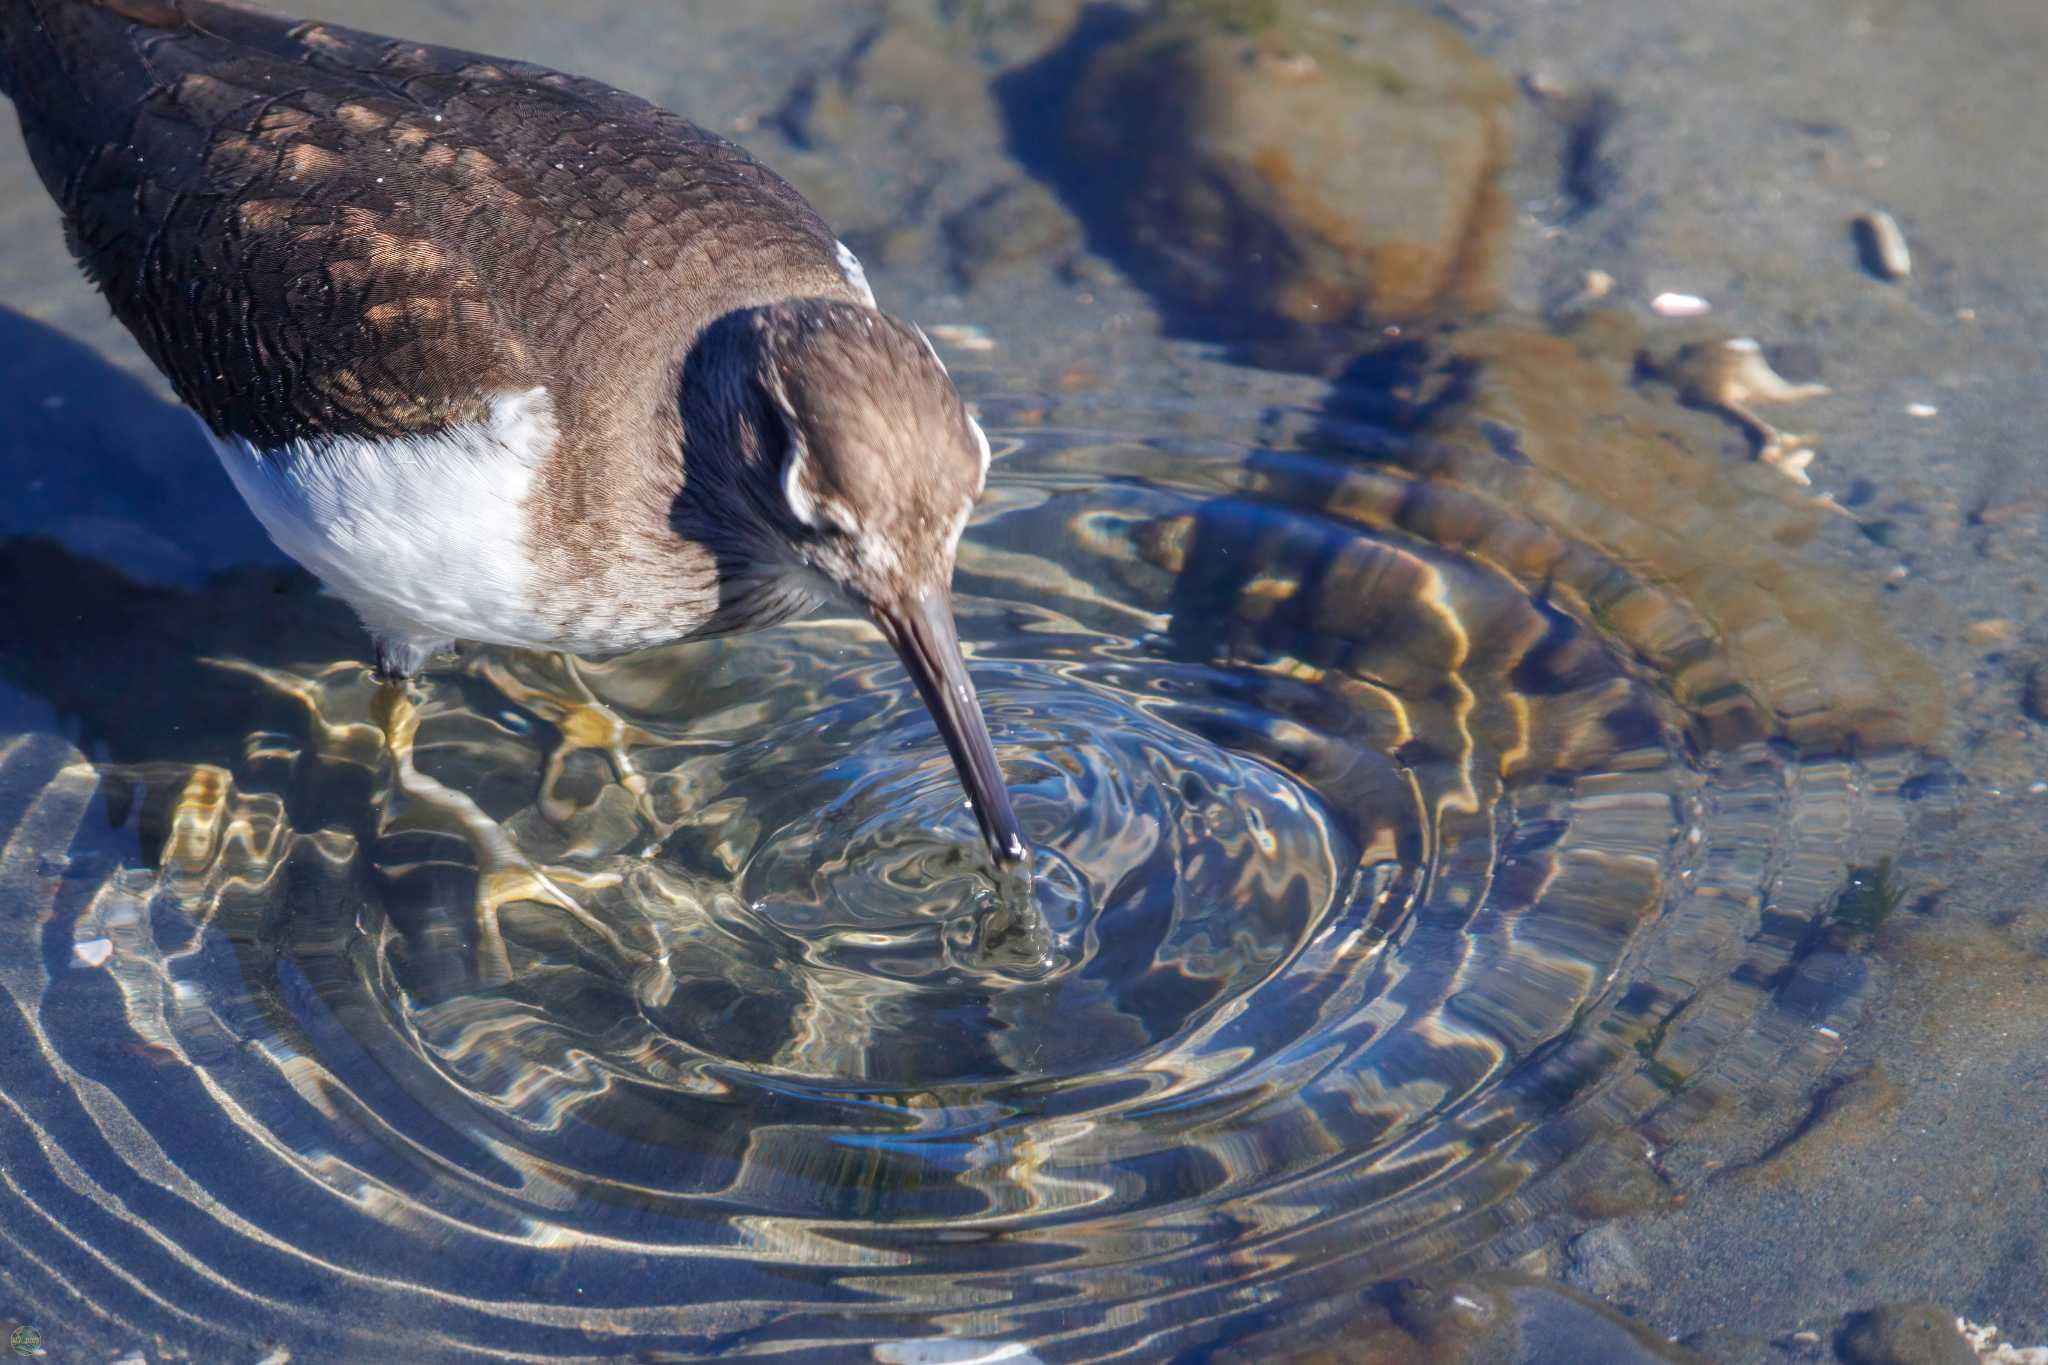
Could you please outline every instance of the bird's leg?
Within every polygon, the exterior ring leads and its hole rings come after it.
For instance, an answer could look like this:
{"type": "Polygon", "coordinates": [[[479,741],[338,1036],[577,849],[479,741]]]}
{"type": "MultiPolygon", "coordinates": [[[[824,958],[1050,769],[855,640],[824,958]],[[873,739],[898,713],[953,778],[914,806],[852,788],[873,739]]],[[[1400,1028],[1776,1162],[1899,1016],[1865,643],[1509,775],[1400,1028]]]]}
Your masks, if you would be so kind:
{"type": "Polygon", "coordinates": [[[479,861],[475,909],[479,938],[479,957],[485,974],[500,983],[511,979],[511,965],[498,914],[505,905],[528,900],[558,907],[604,941],[624,961],[632,956],[614,930],[583,908],[560,883],[564,881],[589,890],[617,884],[616,874],[581,875],[558,871],[551,875],[527,858],[502,826],[466,795],[419,771],[414,762],[414,746],[420,720],[411,680],[385,680],[372,704],[372,718],[382,731],[392,760],[395,785],[404,795],[441,815],[463,835],[479,861]]]}

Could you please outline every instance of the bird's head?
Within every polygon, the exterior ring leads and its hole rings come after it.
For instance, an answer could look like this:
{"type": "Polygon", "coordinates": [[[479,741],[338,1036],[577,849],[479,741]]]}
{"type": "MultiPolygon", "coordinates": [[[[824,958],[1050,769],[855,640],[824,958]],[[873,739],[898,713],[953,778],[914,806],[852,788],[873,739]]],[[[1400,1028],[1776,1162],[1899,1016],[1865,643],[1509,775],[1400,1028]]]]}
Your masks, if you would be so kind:
{"type": "Polygon", "coordinates": [[[1028,855],[956,635],[950,589],[959,539],[985,481],[990,455],[986,437],[966,410],[944,367],[921,332],[868,307],[826,300],[798,300],[753,311],[752,382],[763,498],[792,565],[868,615],[902,658],[952,755],[990,849],[1000,864],[1020,864],[1028,855]]]}

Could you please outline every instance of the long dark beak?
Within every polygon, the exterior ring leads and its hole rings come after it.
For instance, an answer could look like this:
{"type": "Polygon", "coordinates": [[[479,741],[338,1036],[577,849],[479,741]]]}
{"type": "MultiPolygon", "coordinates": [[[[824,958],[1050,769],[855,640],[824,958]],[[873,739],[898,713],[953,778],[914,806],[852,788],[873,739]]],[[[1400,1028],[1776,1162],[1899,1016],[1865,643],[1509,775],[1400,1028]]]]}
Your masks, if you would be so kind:
{"type": "Polygon", "coordinates": [[[922,592],[895,603],[875,605],[871,610],[879,629],[897,650],[932,715],[957,768],[988,847],[999,866],[1016,866],[1028,860],[1028,848],[1016,819],[978,699],[963,660],[948,594],[942,588],[922,592]]]}

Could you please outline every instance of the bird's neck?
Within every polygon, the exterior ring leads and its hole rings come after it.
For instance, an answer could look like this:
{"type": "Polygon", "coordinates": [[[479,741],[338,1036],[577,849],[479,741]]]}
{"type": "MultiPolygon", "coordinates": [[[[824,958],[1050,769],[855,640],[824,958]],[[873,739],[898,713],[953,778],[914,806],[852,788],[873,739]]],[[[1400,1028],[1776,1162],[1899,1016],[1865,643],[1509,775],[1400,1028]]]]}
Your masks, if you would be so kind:
{"type": "Polygon", "coordinates": [[[814,607],[818,597],[788,554],[786,540],[774,529],[780,517],[780,435],[768,429],[754,377],[760,358],[744,311],[715,323],[686,356],[678,389],[681,438],[681,484],[669,508],[669,528],[676,543],[711,559],[721,583],[717,608],[695,633],[709,634],[767,626],[814,607]]]}
{"type": "Polygon", "coordinates": [[[779,446],[774,433],[766,431],[755,379],[760,360],[744,310],[716,321],[689,351],[681,369],[678,410],[682,448],[682,486],[674,507],[675,526],[687,539],[742,550],[765,540],[776,515],[779,446]]]}
{"type": "Polygon", "coordinates": [[[562,434],[547,463],[532,511],[537,576],[558,646],[580,654],[609,654],[781,620],[806,606],[777,574],[764,499],[773,494],[761,435],[750,418],[746,372],[740,357],[699,347],[668,375],[601,376],[570,394],[557,418],[562,434]]]}

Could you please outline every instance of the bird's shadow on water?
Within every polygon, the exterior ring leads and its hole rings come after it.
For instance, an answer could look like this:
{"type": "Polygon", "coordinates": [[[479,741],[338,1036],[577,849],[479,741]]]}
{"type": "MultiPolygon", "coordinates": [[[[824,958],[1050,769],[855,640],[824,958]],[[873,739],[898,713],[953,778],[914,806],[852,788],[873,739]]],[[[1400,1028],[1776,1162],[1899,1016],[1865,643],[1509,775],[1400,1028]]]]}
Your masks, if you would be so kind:
{"type": "Polygon", "coordinates": [[[10,495],[0,502],[0,536],[42,535],[143,583],[194,588],[213,572],[241,564],[283,564],[284,560],[242,504],[189,413],[90,348],[29,317],[0,306],[0,476],[10,495]]]}
{"type": "Polygon", "coordinates": [[[0,489],[0,624],[0,680],[50,706],[71,738],[95,757],[116,762],[223,762],[264,722],[275,703],[207,661],[230,657],[268,665],[362,657],[364,638],[348,610],[277,552],[227,479],[189,414],[86,346],[20,313],[0,307],[0,489]]]}

